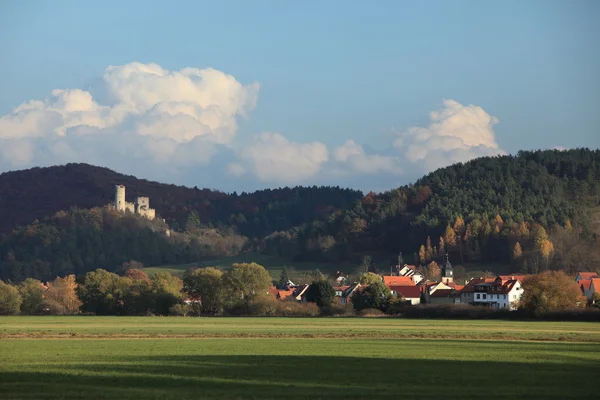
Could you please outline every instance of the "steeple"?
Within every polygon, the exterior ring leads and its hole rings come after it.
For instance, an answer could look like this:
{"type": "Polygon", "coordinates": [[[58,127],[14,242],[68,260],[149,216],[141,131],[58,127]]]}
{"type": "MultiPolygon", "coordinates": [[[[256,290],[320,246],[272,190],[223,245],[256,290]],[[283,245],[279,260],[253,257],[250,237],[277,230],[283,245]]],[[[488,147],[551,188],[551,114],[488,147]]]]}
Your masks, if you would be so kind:
{"type": "Polygon", "coordinates": [[[453,280],[453,268],[450,262],[449,261],[449,257],[447,252],[446,254],[446,261],[442,269],[442,281],[445,282],[452,282],[453,280]]]}

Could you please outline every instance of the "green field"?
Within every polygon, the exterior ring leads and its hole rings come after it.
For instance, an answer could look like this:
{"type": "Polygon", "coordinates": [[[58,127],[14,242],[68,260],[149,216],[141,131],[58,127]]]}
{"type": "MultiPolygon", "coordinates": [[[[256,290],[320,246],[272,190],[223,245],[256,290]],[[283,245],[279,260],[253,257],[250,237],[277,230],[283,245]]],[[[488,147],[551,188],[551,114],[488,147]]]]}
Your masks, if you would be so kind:
{"type": "Polygon", "coordinates": [[[0,317],[0,398],[59,399],[69,398],[154,399],[182,399],[203,398],[226,399],[246,398],[267,399],[375,399],[484,398],[596,399],[600,360],[600,323],[415,320],[388,318],[264,318],[86,317],[0,317]]]}

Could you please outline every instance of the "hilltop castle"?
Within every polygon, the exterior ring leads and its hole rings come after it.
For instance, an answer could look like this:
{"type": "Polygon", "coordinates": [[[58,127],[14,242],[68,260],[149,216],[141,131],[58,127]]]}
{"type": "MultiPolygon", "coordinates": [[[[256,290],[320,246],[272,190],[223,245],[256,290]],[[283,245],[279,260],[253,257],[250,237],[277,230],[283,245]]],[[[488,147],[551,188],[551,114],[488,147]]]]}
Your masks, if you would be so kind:
{"type": "Polygon", "coordinates": [[[115,199],[114,206],[118,211],[125,212],[130,212],[147,218],[151,220],[155,219],[155,209],[149,208],[149,197],[137,197],[136,202],[134,203],[126,201],[125,192],[125,185],[115,185],[115,199]]]}

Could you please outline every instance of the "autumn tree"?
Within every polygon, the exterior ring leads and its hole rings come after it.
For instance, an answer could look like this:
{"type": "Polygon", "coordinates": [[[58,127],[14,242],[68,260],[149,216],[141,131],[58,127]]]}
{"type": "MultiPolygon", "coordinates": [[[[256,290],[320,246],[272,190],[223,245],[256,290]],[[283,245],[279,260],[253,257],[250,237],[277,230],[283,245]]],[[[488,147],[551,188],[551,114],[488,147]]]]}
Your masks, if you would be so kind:
{"type": "Polygon", "coordinates": [[[513,249],[512,256],[513,260],[518,260],[522,257],[523,253],[521,246],[519,242],[516,242],[513,249]]]}
{"type": "Polygon", "coordinates": [[[445,244],[443,237],[440,237],[439,239],[438,252],[437,251],[438,256],[438,260],[442,261],[444,258],[446,253],[445,244]]]}
{"type": "Polygon", "coordinates": [[[22,298],[17,288],[0,280],[0,315],[15,315],[20,313],[20,307],[22,303],[22,298]]]}
{"type": "Polygon", "coordinates": [[[438,265],[435,261],[431,261],[424,269],[424,275],[427,280],[434,281],[439,281],[439,280],[441,276],[441,270],[438,265]]]}
{"type": "Polygon", "coordinates": [[[183,281],[184,285],[184,290],[192,299],[200,301],[200,314],[215,315],[221,312],[223,306],[224,294],[222,279],[223,274],[220,270],[210,267],[205,268],[199,268],[192,271],[185,276],[183,281]]]}
{"type": "Polygon", "coordinates": [[[456,236],[455,231],[449,224],[446,228],[444,236],[444,241],[447,248],[450,249],[455,248],[457,243],[456,242],[456,236]]]}
{"type": "Polygon", "coordinates": [[[562,271],[546,271],[539,274],[527,276],[522,283],[523,289],[523,293],[520,299],[519,308],[537,313],[541,313],[551,311],[585,306],[586,300],[576,282],[562,271]]]}
{"type": "Polygon", "coordinates": [[[28,278],[20,283],[18,287],[19,292],[22,298],[21,310],[21,314],[30,315],[40,314],[43,310],[43,306],[44,300],[43,295],[46,289],[38,279],[28,278]]]}
{"type": "Polygon", "coordinates": [[[540,253],[542,257],[543,261],[544,259],[546,270],[548,266],[549,259],[554,251],[554,246],[552,242],[550,240],[546,239],[541,242],[540,247],[540,253]]]}
{"type": "Polygon", "coordinates": [[[435,257],[435,253],[433,248],[432,245],[431,238],[428,236],[427,235],[426,241],[426,245],[425,249],[426,253],[426,260],[430,260],[434,258],[435,257]]]}
{"type": "Polygon", "coordinates": [[[82,304],[76,293],[77,285],[75,275],[68,275],[63,278],[58,277],[53,281],[48,283],[48,289],[44,292],[45,300],[45,306],[51,314],[60,315],[68,315],[78,313],[82,304]]]}
{"type": "Polygon", "coordinates": [[[427,260],[425,246],[423,245],[421,245],[419,251],[419,261],[421,265],[425,265],[427,260]]]}

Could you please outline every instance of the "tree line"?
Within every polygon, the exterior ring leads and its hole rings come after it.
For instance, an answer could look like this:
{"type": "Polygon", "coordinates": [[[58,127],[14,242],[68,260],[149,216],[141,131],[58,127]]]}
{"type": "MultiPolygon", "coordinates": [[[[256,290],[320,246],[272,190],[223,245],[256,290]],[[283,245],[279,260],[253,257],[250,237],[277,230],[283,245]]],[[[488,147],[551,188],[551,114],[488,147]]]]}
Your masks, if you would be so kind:
{"type": "Polygon", "coordinates": [[[600,202],[600,150],[576,149],[567,151],[523,151],[514,156],[485,157],[439,169],[410,185],[379,194],[369,193],[347,209],[335,212],[325,221],[316,221],[289,230],[273,232],[256,247],[261,251],[302,260],[351,260],[366,254],[403,254],[405,262],[426,265],[432,261],[440,262],[448,252],[452,262],[493,263],[514,264],[514,271],[535,272],[563,267],[566,271],[592,268],[600,263],[599,231],[593,225],[600,202]]]}

